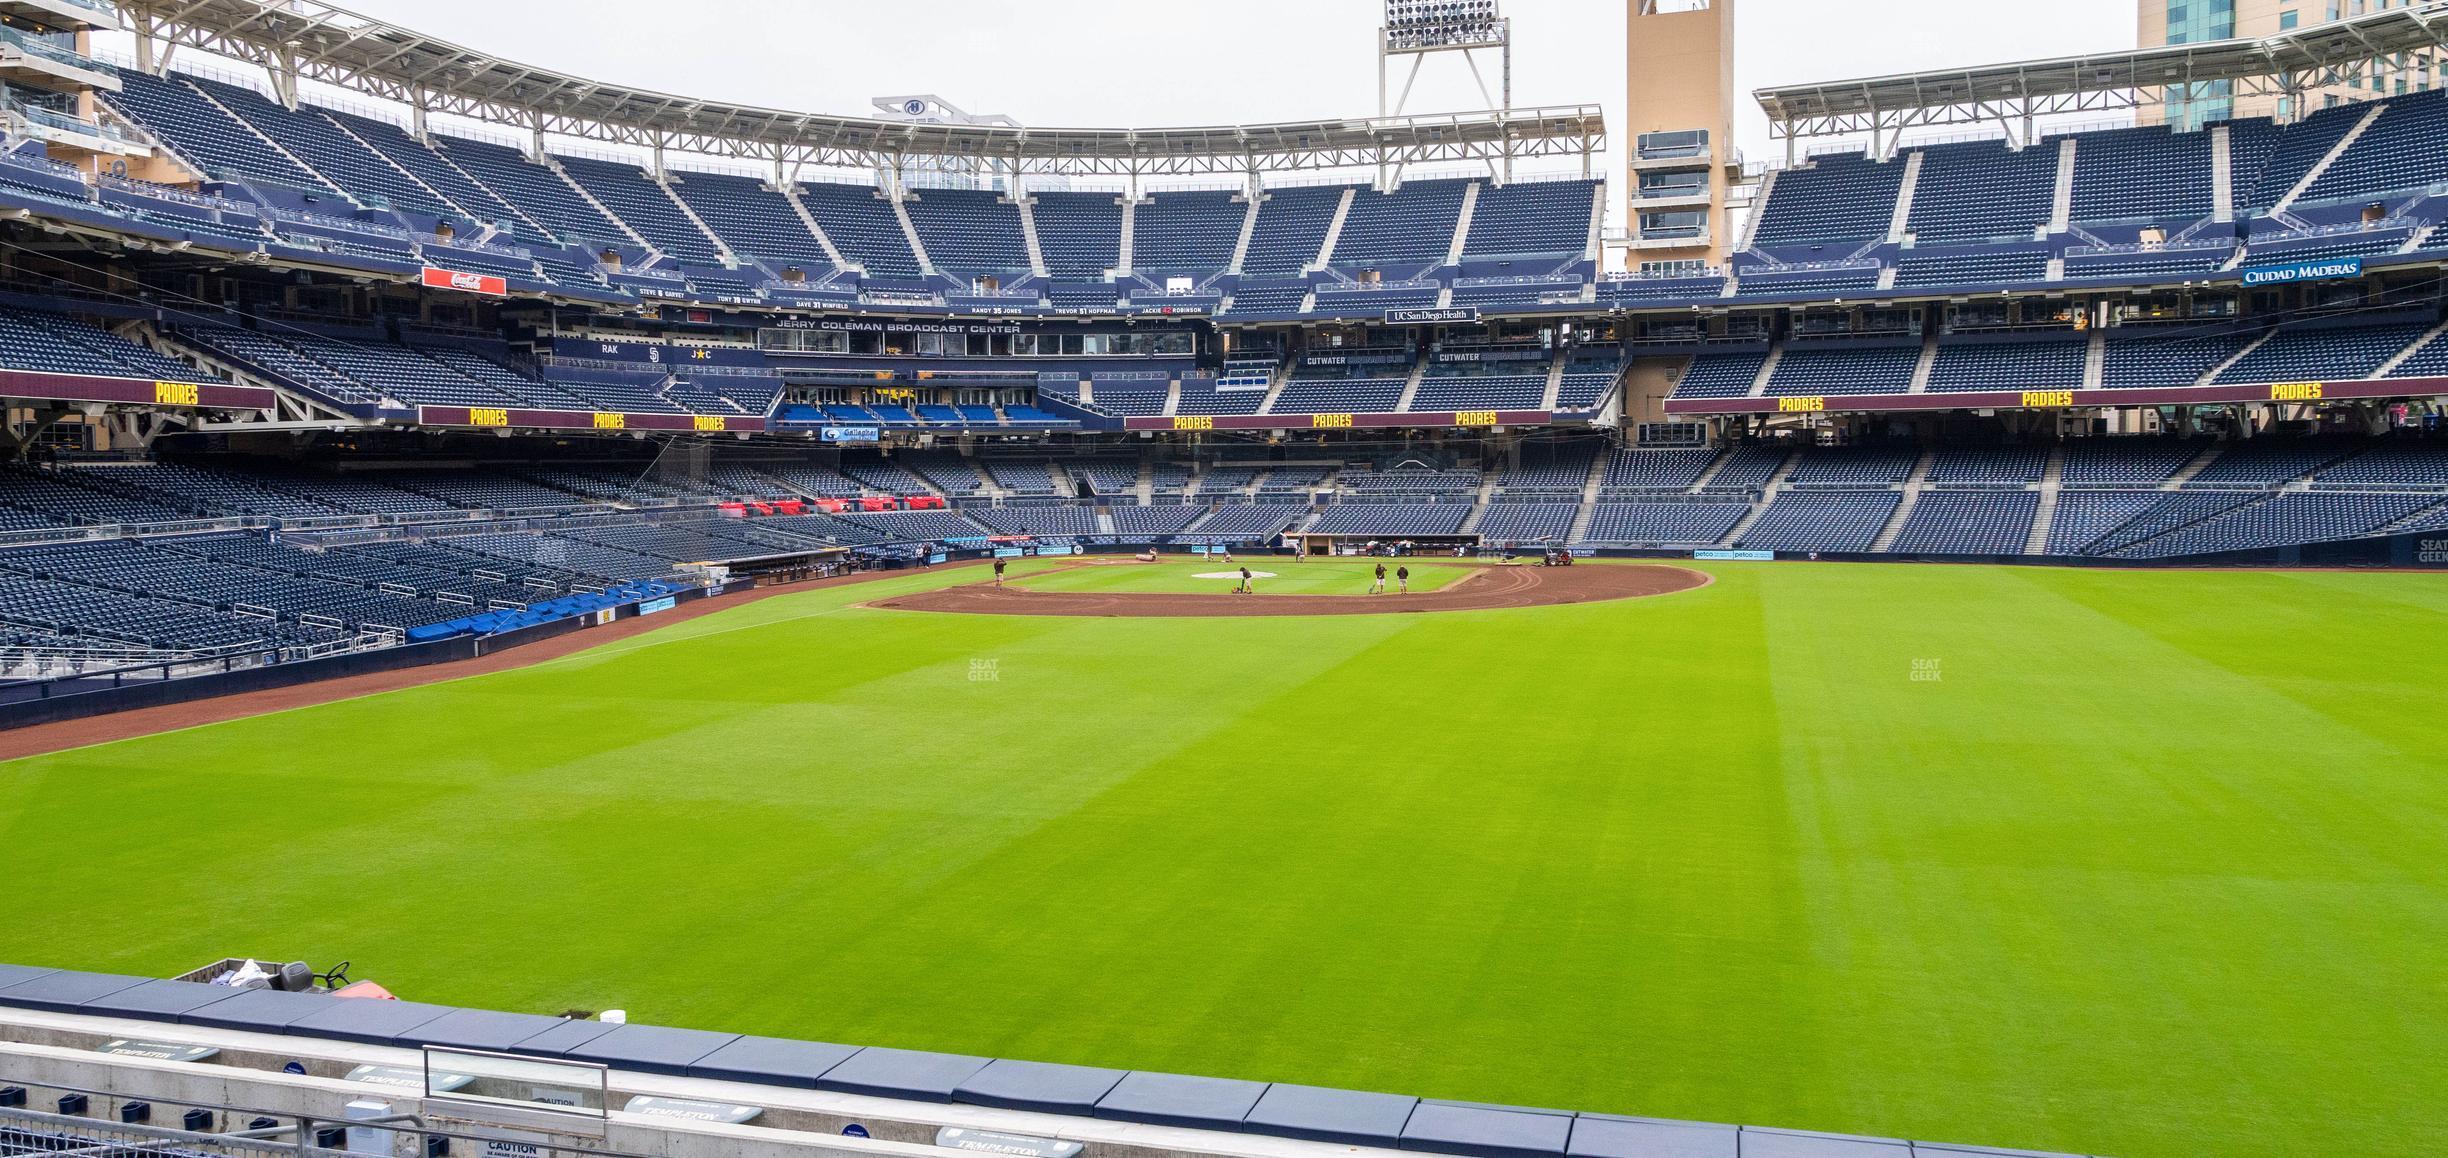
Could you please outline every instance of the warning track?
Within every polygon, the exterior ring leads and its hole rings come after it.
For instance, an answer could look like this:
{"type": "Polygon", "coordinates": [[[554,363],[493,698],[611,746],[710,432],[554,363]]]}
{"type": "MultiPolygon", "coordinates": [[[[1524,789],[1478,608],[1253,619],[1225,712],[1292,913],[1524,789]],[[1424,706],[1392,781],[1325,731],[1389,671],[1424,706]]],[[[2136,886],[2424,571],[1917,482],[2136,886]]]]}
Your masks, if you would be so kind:
{"type": "Polygon", "coordinates": [[[1033,591],[1014,585],[969,584],[878,601],[868,606],[893,610],[973,614],[1180,618],[1400,614],[1520,608],[1602,602],[1666,595],[1701,587],[1713,580],[1705,573],[1670,565],[1585,565],[1569,567],[1486,566],[1437,591],[1406,595],[1267,595],[1063,592],[1033,591]]]}

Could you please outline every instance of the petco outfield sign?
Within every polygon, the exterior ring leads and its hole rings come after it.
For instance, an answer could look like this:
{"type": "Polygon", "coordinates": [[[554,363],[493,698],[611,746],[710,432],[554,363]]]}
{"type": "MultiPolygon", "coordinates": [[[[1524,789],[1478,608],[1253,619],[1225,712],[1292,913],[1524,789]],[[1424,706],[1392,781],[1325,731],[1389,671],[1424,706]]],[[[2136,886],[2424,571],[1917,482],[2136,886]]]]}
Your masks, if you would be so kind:
{"type": "Polygon", "coordinates": [[[2359,277],[2363,272],[2363,259],[2358,257],[2310,260],[2277,265],[2246,268],[2242,274],[2243,284],[2248,287],[2341,279],[2359,277]]]}

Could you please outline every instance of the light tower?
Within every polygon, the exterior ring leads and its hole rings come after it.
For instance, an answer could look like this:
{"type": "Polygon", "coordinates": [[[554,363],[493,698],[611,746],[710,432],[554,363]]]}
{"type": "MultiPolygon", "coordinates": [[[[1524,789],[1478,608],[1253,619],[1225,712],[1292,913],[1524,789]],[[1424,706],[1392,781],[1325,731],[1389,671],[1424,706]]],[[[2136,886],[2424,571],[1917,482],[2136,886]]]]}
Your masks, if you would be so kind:
{"type": "MultiPolygon", "coordinates": [[[[1379,118],[1403,115],[1414,87],[1429,56],[1458,52],[1477,84],[1486,108],[1509,115],[1511,102],[1510,21],[1501,15],[1497,0],[1384,0],[1384,17],[1379,36],[1379,118]],[[1478,60],[1481,50],[1492,50],[1498,57],[1499,83],[1492,94],[1478,60]],[[1391,63],[1398,57],[1409,57],[1409,69],[1398,95],[1391,95],[1391,63]]],[[[1511,180],[1511,160],[1503,160],[1500,180],[1511,180]]],[[[1379,183],[1383,187],[1388,177],[1381,163],[1379,183]]]]}

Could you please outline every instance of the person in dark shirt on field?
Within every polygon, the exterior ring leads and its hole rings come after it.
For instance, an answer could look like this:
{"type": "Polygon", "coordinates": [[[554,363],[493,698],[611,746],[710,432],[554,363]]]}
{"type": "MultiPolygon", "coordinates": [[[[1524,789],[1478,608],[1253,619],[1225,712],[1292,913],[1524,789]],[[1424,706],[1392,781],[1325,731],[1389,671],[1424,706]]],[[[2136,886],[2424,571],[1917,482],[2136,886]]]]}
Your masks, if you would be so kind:
{"type": "Polygon", "coordinates": [[[1003,586],[1007,564],[1007,560],[998,557],[993,564],[993,578],[994,586],[998,588],[1003,586]]]}
{"type": "Polygon", "coordinates": [[[1374,568],[1374,582],[1368,594],[1372,595],[1382,593],[1387,575],[1387,569],[1381,561],[1374,568]]]}
{"type": "Polygon", "coordinates": [[[1397,569],[1398,594],[1407,594],[1409,571],[1407,564],[1397,569]]]}

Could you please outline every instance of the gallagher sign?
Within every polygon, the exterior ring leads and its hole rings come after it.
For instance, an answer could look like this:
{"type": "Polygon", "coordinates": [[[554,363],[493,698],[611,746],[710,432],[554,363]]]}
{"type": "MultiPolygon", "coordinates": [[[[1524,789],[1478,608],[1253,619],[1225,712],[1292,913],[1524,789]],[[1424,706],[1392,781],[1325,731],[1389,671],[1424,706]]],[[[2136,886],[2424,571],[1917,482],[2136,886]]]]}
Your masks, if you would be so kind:
{"type": "Polygon", "coordinates": [[[2242,276],[2243,284],[2248,287],[2341,279],[2359,277],[2363,272],[2363,260],[2359,257],[2321,259],[2244,269],[2242,276]]]}
{"type": "Polygon", "coordinates": [[[431,288],[447,289],[498,297],[507,297],[506,279],[500,276],[477,274],[425,266],[422,271],[422,285],[431,288]]]}

